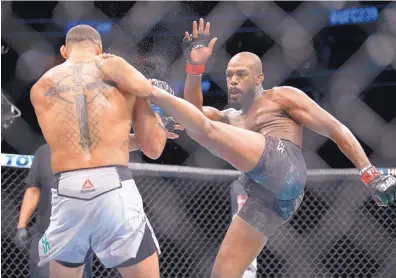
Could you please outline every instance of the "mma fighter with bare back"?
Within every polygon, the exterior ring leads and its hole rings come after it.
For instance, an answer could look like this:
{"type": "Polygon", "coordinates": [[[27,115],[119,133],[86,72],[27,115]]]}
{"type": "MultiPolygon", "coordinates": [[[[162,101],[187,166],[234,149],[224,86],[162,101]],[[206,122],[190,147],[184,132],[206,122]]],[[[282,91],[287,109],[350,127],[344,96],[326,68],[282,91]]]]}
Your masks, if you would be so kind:
{"type": "Polygon", "coordinates": [[[153,89],[151,82],[122,58],[111,59],[110,63],[102,63],[100,71],[96,65],[108,57],[102,54],[102,44],[100,34],[88,25],[77,25],[67,33],[65,45],[59,50],[66,61],[45,73],[31,89],[31,100],[44,136],[51,149],[51,167],[57,179],[52,189],[52,211],[50,225],[39,242],[40,266],[50,262],[50,277],[81,277],[85,259],[92,250],[107,268],[117,268],[124,277],[159,277],[158,255],[159,246],[143,208],[143,202],[128,166],[129,158],[129,133],[132,125],[135,132],[133,138],[144,154],[153,159],[159,158],[164,148],[167,135],[160,118],[155,115],[148,100],[144,98],[150,94],[153,89]],[[106,79],[102,72],[113,71],[112,81],[106,79]]]}
{"type": "Polygon", "coordinates": [[[203,107],[201,84],[201,76],[204,71],[205,63],[212,53],[216,38],[209,40],[210,24],[200,19],[199,25],[194,21],[192,36],[186,32],[182,47],[188,63],[186,67],[187,77],[184,93],[185,100],[177,98],[159,89],[154,90],[149,99],[161,108],[185,128],[190,137],[217,156],[227,161],[242,173],[239,180],[248,194],[248,199],[231,224],[221,245],[212,270],[212,277],[232,278],[241,276],[252,261],[264,247],[268,238],[275,232],[276,228],[287,222],[295,213],[303,199],[307,173],[303,156],[301,151],[303,126],[331,139],[356,167],[360,171],[361,179],[370,191],[378,206],[387,206],[396,199],[396,177],[383,175],[371,164],[360,144],[348,128],[314,102],[299,89],[285,86],[264,90],[262,84],[264,78],[261,61],[254,53],[243,52],[232,57],[227,66],[226,75],[229,103],[238,104],[240,109],[229,109],[221,111],[211,107],[203,107]]]}

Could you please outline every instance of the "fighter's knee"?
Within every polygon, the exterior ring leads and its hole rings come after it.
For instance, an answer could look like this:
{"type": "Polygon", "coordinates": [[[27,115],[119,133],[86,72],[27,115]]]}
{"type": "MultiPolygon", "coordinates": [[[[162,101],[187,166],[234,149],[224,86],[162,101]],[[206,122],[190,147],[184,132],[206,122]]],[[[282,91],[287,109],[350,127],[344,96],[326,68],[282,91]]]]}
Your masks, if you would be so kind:
{"type": "Polygon", "coordinates": [[[215,122],[211,121],[212,120],[207,120],[205,123],[205,128],[204,126],[205,133],[208,138],[212,139],[216,134],[217,126],[216,128],[215,122]]]}
{"type": "Polygon", "coordinates": [[[210,278],[224,278],[229,277],[226,273],[230,272],[228,271],[224,271],[224,267],[223,269],[215,268],[214,268],[211,273],[211,274],[210,278]]]}
{"type": "Polygon", "coordinates": [[[218,273],[220,272],[213,270],[215,271],[212,271],[210,278],[221,278],[221,276],[222,278],[221,273],[218,273]]]}
{"type": "Polygon", "coordinates": [[[200,136],[208,137],[210,138],[213,134],[215,130],[215,127],[212,120],[206,119],[203,124],[203,128],[201,129],[200,136]]]}
{"type": "Polygon", "coordinates": [[[186,129],[186,133],[192,138],[197,140],[201,140],[208,139],[212,138],[215,132],[215,127],[212,121],[208,119],[203,123],[203,125],[201,129],[192,131],[193,130],[186,129]]]}
{"type": "Polygon", "coordinates": [[[212,278],[221,278],[225,277],[229,278],[238,273],[237,264],[233,263],[235,261],[239,259],[235,256],[232,254],[236,251],[231,247],[233,246],[222,245],[219,250],[216,259],[215,263],[212,270],[211,277],[212,278]]]}
{"type": "Polygon", "coordinates": [[[235,267],[236,266],[223,264],[213,268],[211,274],[210,278],[238,278],[242,277],[243,273],[236,269],[235,267]]]}
{"type": "Polygon", "coordinates": [[[226,258],[230,257],[230,255],[234,253],[235,249],[236,248],[232,248],[232,246],[223,243],[220,247],[217,258],[218,260],[222,264],[224,264],[227,260],[226,258]]]}

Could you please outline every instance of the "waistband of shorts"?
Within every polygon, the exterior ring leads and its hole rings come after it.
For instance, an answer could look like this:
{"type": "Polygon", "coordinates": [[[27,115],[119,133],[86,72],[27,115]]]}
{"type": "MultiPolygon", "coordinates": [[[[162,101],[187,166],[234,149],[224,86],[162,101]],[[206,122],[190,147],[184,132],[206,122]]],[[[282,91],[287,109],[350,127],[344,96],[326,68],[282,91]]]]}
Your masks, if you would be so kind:
{"type": "Polygon", "coordinates": [[[102,169],[115,168],[119,176],[121,181],[125,181],[128,180],[133,179],[132,172],[127,166],[121,165],[108,165],[104,166],[95,167],[76,169],[72,170],[59,172],[55,174],[55,182],[53,188],[57,189],[58,185],[58,182],[62,174],[66,173],[81,172],[91,170],[95,170],[99,171],[102,169]]]}
{"type": "Polygon", "coordinates": [[[117,168],[117,170],[120,169],[125,168],[130,169],[127,166],[123,165],[106,165],[104,166],[90,167],[84,168],[80,168],[71,170],[63,171],[55,173],[55,176],[57,176],[64,173],[79,172],[83,171],[99,169],[106,168],[117,168]]]}
{"type": "Polygon", "coordinates": [[[273,140],[280,140],[284,142],[285,143],[290,144],[296,147],[301,150],[302,148],[294,142],[288,139],[283,138],[279,137],[275,137],[270,135],[265,135],[266,140],[268,137],[272,139],[273,140]]]}

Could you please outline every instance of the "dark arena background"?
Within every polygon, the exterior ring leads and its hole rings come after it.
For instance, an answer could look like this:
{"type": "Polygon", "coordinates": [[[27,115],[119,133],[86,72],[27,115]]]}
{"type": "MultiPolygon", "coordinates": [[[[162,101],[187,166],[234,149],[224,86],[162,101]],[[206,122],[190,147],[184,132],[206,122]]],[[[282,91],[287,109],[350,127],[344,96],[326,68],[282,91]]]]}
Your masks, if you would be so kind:
{"type": "MultiPolygon", "coordinates": [[[[1,2],[1,34],[2,44],[1,67],[2,107],[1,151],[2,155],[1,222],[1,277],[29,277],[28,251],[16,247],[14,240],[21,202],[26,187],[24,183],[35,152],[45,142],[29,98],[30,88],[47,70],[63,62],[59,50],[69,29],[78,24],[90,24],[102,35],[104,52],[122,56],[148,77],[167,81],[178,96],[182,97],[186,74],[181,45],[185,30],[191,32],[192,22],[201,18],[211,22],[211,35],[219,37],[212,56],[208,61],[202,83],[205,104],[221,109],[227,108],[226,67],[230,57],[242,51],[250,51],[262,58],[264,74],[264,89],[284,85],[297,87],[347,126],[359,140],[372,163],[386,173],[396,174],[396,3],[387,1],[287,2],[280,1],[252,2],[247,1],[231,2],[171,2],[89,2],[1,2]]],[[[304,128],[303,151],[309,173],[304,202],[297,214],[272,237],[257,259],[256,277],[373,277],[396,278],[396,206],[377,207],[359,178],[353,165],[330,139],[304,128]]],[[[229,164],[214,156],[191,140],[183,130],[178,139],[168,141],[162,156],[157,160],[151,160],[138,151],[130,153],[131,167],[136,174],[136,182],[143,197],[145,208],[163,252],[160,258],[161,277],[168,278],[208,278],[218,249],[232,218],[230,189],[238,174],[229,164]]],[[[94,258],[93,277],[120,277],[115,269],[106,269],[94,258]]]]}

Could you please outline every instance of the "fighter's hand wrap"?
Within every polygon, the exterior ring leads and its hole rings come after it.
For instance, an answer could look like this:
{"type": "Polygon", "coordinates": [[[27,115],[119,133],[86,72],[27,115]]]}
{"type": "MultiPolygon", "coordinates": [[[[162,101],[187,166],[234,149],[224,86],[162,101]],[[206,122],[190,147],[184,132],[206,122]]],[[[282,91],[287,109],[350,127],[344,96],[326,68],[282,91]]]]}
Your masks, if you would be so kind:
{"type": "MultiPolygon", "coordinates": [[[[176,124],[172,118],[165,114],[161,108],[154,104],[151,104],[153,111],[158,114],[161,118],[164,125],[164,127],[167,131],[171,132],[175,130],[175,124],[176,124]]],[[[154,79],[151,79],[152,85],[164,90],[173,95],[175,95],[175,93],[172,88],[171,88],[167,82],[154,79]]]]}
{"type": "Polygon", "coordinates": [[[390,204],[395,201],[396,197],[396,178],[390,175],[382,175],[377,168],[369,164],[368,166],[361,170],[360,173],[362,182],[368,187],[370,191],[378,206],[386,206],[390,204]]]}
{"type": "Polygon", "coordinates": [[[192,61],[191,57],[191,53],[193,49],[197,49],[203,47],[207,47],[209,43],[210,39],[210,35],[208,34],[199,34],[199,36],[195,38],[191,35],[191,40],[189,40],[185,37],[184,37],[182,45],[183,54],[187,61],[186,67],[186,71],[188,74],[197,75],[203,74],[203,73],[205,69],[205,64],[198,64],[192,61]]]}
{"type": "Polygon", "coordinates": [[[29,243],[29,238],[28,233],[26,228],[21,228],[17,230],[15,238],[15,243],[17,247],[22,249],[27,248],[27,246],[29,243]]]}

